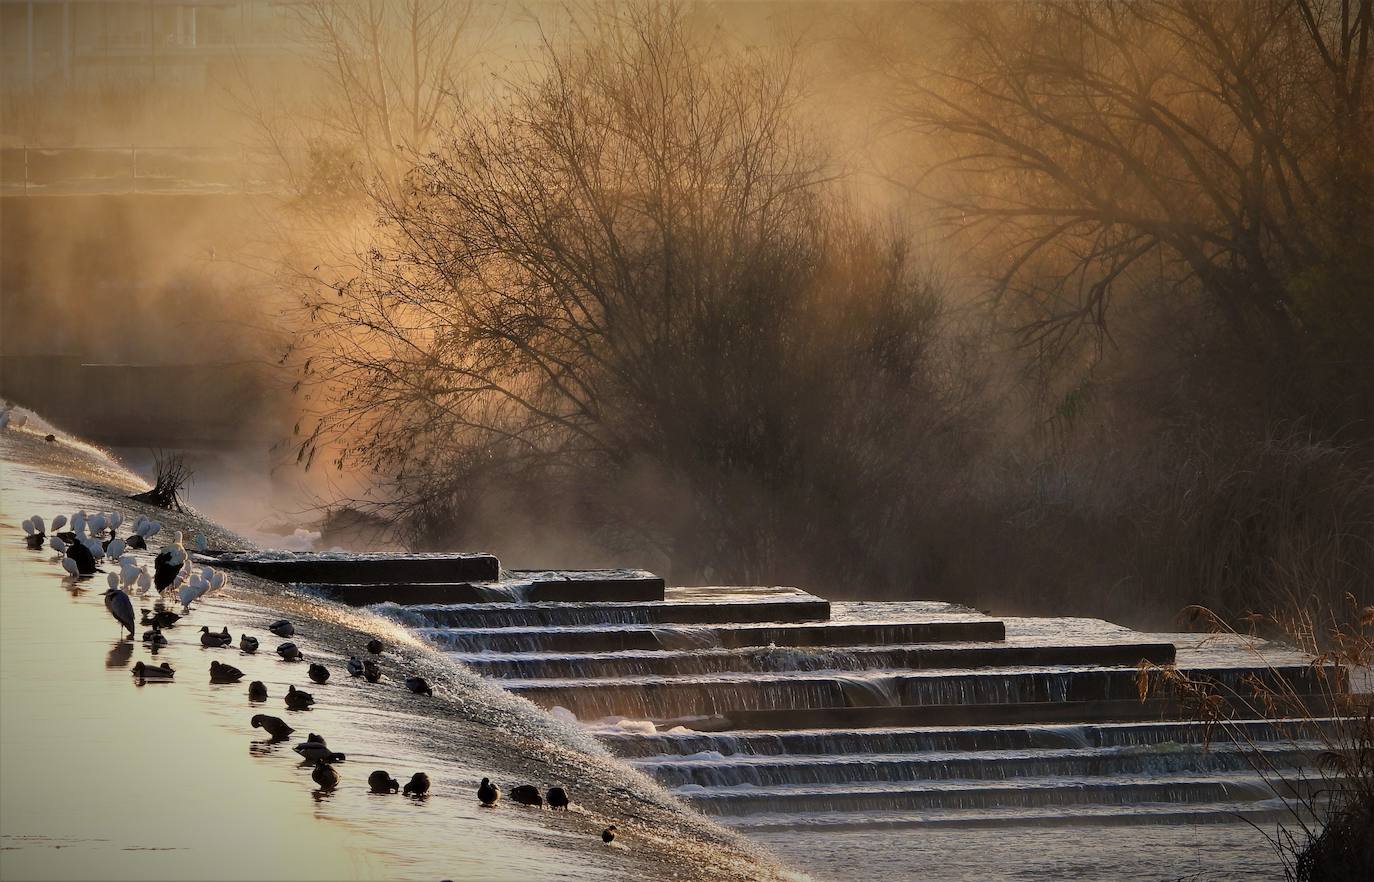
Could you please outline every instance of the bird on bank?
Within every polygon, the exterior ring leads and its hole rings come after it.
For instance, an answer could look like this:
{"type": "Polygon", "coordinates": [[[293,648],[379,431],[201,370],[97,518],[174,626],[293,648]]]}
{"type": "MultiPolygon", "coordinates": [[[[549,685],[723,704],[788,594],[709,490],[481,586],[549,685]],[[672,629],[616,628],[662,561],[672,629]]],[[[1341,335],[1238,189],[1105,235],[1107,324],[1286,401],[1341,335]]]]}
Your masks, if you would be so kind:
{"type": "MultiPolygon", "coordinates": [[[[46,542],[45,524],[41,516],[35,515],[30,519],[23,521],[21,526],[26,534],[25,540],[27,548],[31,550],[41,550],[46,542]]],[[[57,529],[56,521],[53,529],[57,529]]]]}
{"type": "Polygon", "coordinates": [[[91,575],[95,573],[96,564],[95,557],[88,546],[80,542],[74,542],[69,544],[65,551],[63,566],[74,575],[91,575]],[[76,572],[65,562],[69,560],[74,561],[76,568],[76,572]]]}
{"type": "Polygon", "coordinates": [[[156,667],[150,666],[139,660],[131,669],[134,676],[141,680],[161,680],[170,681],[174,675],[174,670],[168,663],[164,662],[156,667]]]}
{"type": "Polygon", "coordinates": [[[326,683],[330,676],[330,672],[324,665],[317,663],[313,663],[309,665],[307,673],[312,682],[322,685],[326,683]]]}
{"type": "Polygon", "coordinates": [[[381,794],[395,793],[399,791],[400,786],[397,780],[393,778],[384,770],[375,770],[369,776],[368,781],[371,792],[381,794]]]}
{"type": "Polygon", "coordinates": [[[484,777],[481,781],[477,793],[480,802],[483,807],[492,807],[497,803],[500,798],[500,790],[498,786],[491,782],[489,778],[484,777]]]}
{"type": "Polygon", "coordinates": [[[182,572],[183,567],[187,560],[187,555],[182,540],[181,532],[177,531],[171,544],[163,547],[154,559],[154,585],[159,592],[167,590],[182,572]]]}
{"type": "Polygon", "coordinates": [[[363,664],[363,674],[368,683],[378,683],[382,678],[382,672],[380,666],[375,662],[371,660],[366,660],[363,664]]]}
{"type": "Polygon", "coordinates": [[[252,654],[256,653],[259,647],[259,642],[257,638],[250,636],[246,634],[242,634],[239,642],[240,650],[246,654],[252,654]]]}
{"type": "Polygon", "coordinates": [[[512,801],[524,805],[540,807],[544,806],[544,800],[538,789],[532,785],[525,784],[514,787],[509,793],[509,797],[512,801]]]}
{"type": "Polygon", "coordinates": [[[430,781],[426,773],[420,772],[415,772],[408,783],[403,787],[403,794],[409,796],[424,796],[430,791],[430,781]]]}
{"type": "Polygon", "coordinates": [[[279,645],[277,649],[277,653],[284,661],[291,662],[299,662],[303,660],[303,656],[295,644],[288,641],[279,645]]]}
{"type": "Polygon", "coordinates": [[[126,541],[117,537],[113,537],[104,544],[105,552],[107,557],[117,560],[124,554],[127,547],[126,541]]]}
{"type": "Polygon", "coordinates": [[[316,739],[312,732],[312,737],[294,746],[293,751],[309,762],[326,762],[330,763],[345,761],[345,754],[331,751],[323,739],[316,739]]]}
{"type": "Polygon", "coordinates": [[[212,661],[209,670],[211,683],[235,683],[242,679],[244,675],[240,669],[227,664],[223,664],[217,661],[212,661]]]}
{"type": "Polygon", "coordinates": [[[251,719],[252,728],[261,728],[275,741],[281,741],[287,739],[295,730],[283,720],[274,716],[262,714],[256,714],[251,719]]]}
{"type": "Polygon", "coordinates": [[[418,695],[421,694],[431,697],[433,696],[433,690],[425,678],[416,676],[405,678],[404,684],[410,692],[418,695]]]}
{"type": "Polygon", "coordinates": [[[227,628],[222,632],[211,632],[207,626],[202,626],[200,640],[202,646],[206,648],[222,648],[228,646],[232,641],[232,637],[228,633],[227,628]]]}
{"type": "Polygon", "coordinates": [[[312,773],[312,778],[321,790],[333,790],[338,784],[340,779],[336,770],[326,762],[322,760],[317,762],[312,773]]]}
{"type": "Polygon", "coordinates": [[[292,684],[284,697],[285,704],[288,708],[294,710],[305,710],[315,703],[313,696],[309,693],[296,689],[292,684]]]}
{"type": "Polygon", "coordinates": [[[384,647],[380,640],[373,638],[366,645],[367,651],[371,654],[380,654],[384,651],[384,647]]]}
{"type": "Polygon", "coordinates": [[[295,632],[292,624],[286,620],[278,620],[268,626],[268,630],[273,634],[282,638],[289,638],[293,636],[295,632]]]}
{"type": "Polygon", "coordinates": [[[610,825],[602,831],[601,838],[604,844],[610,844],[616,839],[616,825],[610,825]]]}
{"type": "Polygon", "coordinates": [[[351,676],[356,677],[361,677],[364,672],[364,663],[356,656],[351,656],[347,664],[347,669],[351,676]]]}
{"type": "Polygon", "coordinates": [[[546,798],[548,805],[554,809],[562,809],[566,810],[571,803],[564,788],[560,786],[554,786],[547,791],[546,798]]]}
{"type": "Polygon", "coordinates": [[[116,586],[104,592],[104,599],[105,607],[120,625],[122,629],[127,629],[130,639],[134,637],[135,625],[133,606],[127,594],[116,586]]]}
{"type": "Polygon", "coordinates": [[[250,701],[266,701],[268,697],[266,686],[262,681],[252,681],[249,686],[248,695],[250,701]]]}

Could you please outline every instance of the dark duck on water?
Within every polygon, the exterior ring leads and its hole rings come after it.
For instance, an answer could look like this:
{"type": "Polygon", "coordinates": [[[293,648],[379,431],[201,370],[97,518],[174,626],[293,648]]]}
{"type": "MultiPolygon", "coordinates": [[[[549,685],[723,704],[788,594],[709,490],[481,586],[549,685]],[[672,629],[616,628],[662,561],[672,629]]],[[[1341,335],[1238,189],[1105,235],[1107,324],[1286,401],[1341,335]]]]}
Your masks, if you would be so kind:
{"type": "Polygon", "coordinates": [[[543,807],[544,800],[538,788],[532,785],[524,784],[512,788],[509,793],[509,798],[519,804],[538,807],[543,807]]]}
{"type": "Polygon", "coordinates": [[[404,795],[418,797],[427,795],[430,789],[430,781],[426,773],[422,772],[415,772],[408,783],[404,786],[403,791],[404,795]]]}

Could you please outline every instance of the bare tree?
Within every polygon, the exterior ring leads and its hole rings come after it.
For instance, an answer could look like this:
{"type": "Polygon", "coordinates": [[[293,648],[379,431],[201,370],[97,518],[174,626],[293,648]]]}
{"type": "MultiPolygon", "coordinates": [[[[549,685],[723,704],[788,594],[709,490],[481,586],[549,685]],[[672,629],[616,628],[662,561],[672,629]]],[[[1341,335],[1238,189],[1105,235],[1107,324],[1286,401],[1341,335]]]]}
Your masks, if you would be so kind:
{"type": "Polygon", "coordinates": [[[317,198],[360,193],[367,184],[392,181],[408,167],[410,155],[428,148],[453,112],[482,41],[471,0],[315,0],[289,5],[284,15],[314,72],[313,81],[282,83],[266,80],[264,72],[240,58],[238,84],[231,96],[236,107],[255,125],[260,142],[278,158],[298,195],[317,198]]]}
{"type": "Polygon", "coordinates": [[[902,238],[860,220],[826,182],[826,166],[795,121],[796,69],[790,53],[746,52],[704,39],[683,7],[658,4],[596,16],[572,44],[545,46],[542,78],[510,83],[489,112],[457,117],[452,131],[380,205],[384,233],[360,275],[321,292],[310,303],[319,353],[310,368],[331,393],[300,448],[304,461],[329,447],[338,466],[364,466],[391,479],[397,500],[410,512],[456,529],[494,486],[530,486],[546,496],[572,484],[585,506],[607,503],[618,530],[635,532],[687,567],[711,561],[744,577],[774,575],[790,556],[851,558],[862,542],[911,542],[904,514],[916,501],[905,491],[922,437],[949,438],[957,417],[943,410],[929,360],[939,309],[931,284],[915,272],[902,238]]]}
{"type": "Polygon", "coordinates": [[[918,130],[933,136],[945,159],[925,181],[950,220],[990,247],[994,290],[1014,313],[1027,344],[1055,355],[1073,347],[1085,328],[1107,333],[1109,309],[1123,292],[1197,291],[1255,358],[1288,365],[1299,350],[1317,350],[1342,373],[1371,372],[1369,353],[1374,334],[1366,243],[1374,233],[1374,100],[1370,99],[1370,37],[1374,22],[1370,0],[1262,0],[1240,3],[1152,0],[1116,3],[1053,1],[959,5],[947,11],[948,54],[929,67],[911,57],[891,58],[896,80],[905,90],[904,117],[918,130]]]}

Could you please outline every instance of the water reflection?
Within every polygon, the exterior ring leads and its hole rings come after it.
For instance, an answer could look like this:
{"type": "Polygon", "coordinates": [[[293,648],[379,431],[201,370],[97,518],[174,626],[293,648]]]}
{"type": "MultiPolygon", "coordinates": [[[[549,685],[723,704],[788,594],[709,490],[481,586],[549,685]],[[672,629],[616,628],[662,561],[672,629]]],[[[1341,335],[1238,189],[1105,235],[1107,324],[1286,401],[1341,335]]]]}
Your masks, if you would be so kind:
{"type": "Polygon", "coordinates": [[[125,639],[116,642],[107,654],[105,662],[106,668],[115,669],[129,666],[133,651],[133,644],[125,639]]]}
{"type": "Polygon", "coordinates": [[[250,755],[258,757],[265,757],[270,756],[277,752],[279,745],[289,739],[285,738],[272,738],[272,739],[253,741],[249,743],[249,751],[250,755]]]}

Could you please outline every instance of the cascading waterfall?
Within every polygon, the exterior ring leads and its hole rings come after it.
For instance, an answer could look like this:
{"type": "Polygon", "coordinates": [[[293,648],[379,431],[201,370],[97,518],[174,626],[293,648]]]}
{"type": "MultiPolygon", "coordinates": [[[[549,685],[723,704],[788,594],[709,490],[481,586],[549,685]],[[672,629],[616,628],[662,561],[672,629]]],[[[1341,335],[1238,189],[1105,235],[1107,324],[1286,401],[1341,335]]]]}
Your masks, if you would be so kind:
{"type": "MultiPolygon", "coordinates": [[[[1017,620],[1013,631],[994,619],[944,604],[836,604],[839,621],[816,621],[818,605],[792,589],[679,589],[664,601],[535,603],[510,584],[501,584],[480,603],[377,605],[374,609],[408,624],[455,659],[537,704],[587,721],[604,745],[702,810],[744,829],[859,828],[941,823],[1042,823],[1058,819],[1145,817],[1162,822],[1261,815],[1282,808],[1273,789],[1254,769],[1255,751],[1215,740],[1215,734],[1164,705],[1141,705],[1139,661],[1174,662],[1174,643],[1090,620],[1017,620]],[[947,724],[922,724],[935,708],[947,724]]],[[[1302,695],[1320,691],[1321,681],[1303,658],[1257,670],[1233,647],[1213,659],[1197,651],[1189,675],[1241,694],[1251,693],[1255,682],[1286,685],[1302,695]]],[[[1263,720],[1237,726],[1270,770],[1300,769],[1313,761],[1321,726],[1287,729],[1263,720]]]]}

